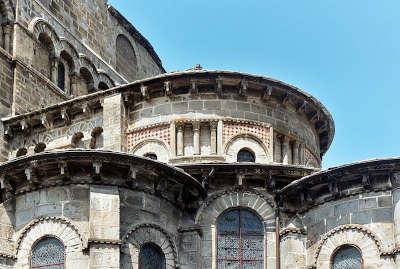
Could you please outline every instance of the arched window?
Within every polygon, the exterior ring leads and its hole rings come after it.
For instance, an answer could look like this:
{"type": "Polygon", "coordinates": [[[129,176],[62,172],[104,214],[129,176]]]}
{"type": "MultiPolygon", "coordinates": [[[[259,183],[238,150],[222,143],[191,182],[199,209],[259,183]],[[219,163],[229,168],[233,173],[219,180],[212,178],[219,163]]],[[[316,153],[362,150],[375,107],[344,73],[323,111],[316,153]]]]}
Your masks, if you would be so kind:
{"type": "Polygon", "coordinates": [[[118,35],[116,42],[116,70],[120,73],[129,81],[134,81],[137,77],[137,60],[134,48],[128,38],[123,35],[118,35]]]}
{"type": "Polygon", "coordinates": [[[158,158],[156,154],[152,153],[147,153],[143,156],[145,157],[153,160],[157,160],[158,158]]]}
{"type": "Polygon", "coordinates": [[[63,91],[65,90],[65,68],[63,63],[59,62],[58,65],[58,71],[57,84],[59,88],[63,91]]]}
{"type": "Polygon", "coordinates": [[[165,256],[160,247],[152,243],[147,243],[143,245],[142,245],[140,249],[139,258],[139,269],[165,269],[166,267],[166,261],[165,256]]]}
{"type": "Polygon", "coordinates": [[[362,267],[362,257],[361,253],[356,247],[350,246],[343,246],[336,251],[333,256],[332,263],[332,269],[361,269],[362,267]]]}
{"type": "Polygon", "coordinates": [[[44,269],[63,269],[65,264],[65,247],[60,240],[52,237],[49,237],[42,239],[35,244],[32,250],[31,263],[31,269],[37,268],[44,269]]]}
{"type": "Polygon", "coordinates": [[[264,268],[264,225],[258,216],[250,210],[239,208],[227,211],[218,218],[217,228],[218,232],[217,247],[217,256],[218,268],[234,268],[243,269],[245,268],[260,269],[264,268]]]}
{"type": "Polygon", "coordinates": [[[247,149],[242,149],[238,152],[237,157],[237,162],[255,162],[255,158],[254,153],[247,149]]]}

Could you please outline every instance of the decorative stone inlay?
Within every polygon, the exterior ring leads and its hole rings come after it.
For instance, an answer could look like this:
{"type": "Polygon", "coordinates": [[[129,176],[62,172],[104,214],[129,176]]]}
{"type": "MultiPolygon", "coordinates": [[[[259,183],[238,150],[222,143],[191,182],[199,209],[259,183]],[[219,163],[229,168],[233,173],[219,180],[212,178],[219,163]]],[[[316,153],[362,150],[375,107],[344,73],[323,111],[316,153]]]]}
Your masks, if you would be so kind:
{"type": "Polygon", "coordinates": [[[233,138],[238,135],[250,134],[260,139],[264,144],[267,149],[270,149],[271,145],[271,127],[269,126],[259,124],[255,124],[251,122],[231,121],[224,121],[223,136],[223,140],[224,146],[228,142],[233,138]]]}
{"type": "Polygon", "coordinates": [[[132,151],[139,143],[145,140],[152,139],[158,139],[162,141],[168,145],[170,145],[170,131],[169,126],[170,125],[166,124],[165,125],[155,126],[150,128],[144,129],[133,130],[129,133],[127,135],[127,145],[128,151],[132,151]]]}

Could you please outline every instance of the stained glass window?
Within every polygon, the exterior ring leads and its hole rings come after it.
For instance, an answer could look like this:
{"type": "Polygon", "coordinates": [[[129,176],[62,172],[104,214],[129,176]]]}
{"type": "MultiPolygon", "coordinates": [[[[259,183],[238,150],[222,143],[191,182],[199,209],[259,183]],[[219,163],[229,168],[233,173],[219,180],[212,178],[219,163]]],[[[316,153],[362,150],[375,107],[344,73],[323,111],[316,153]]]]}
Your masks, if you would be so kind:
{"type": "Polygon", "coordinates": [[[237,157],[237,162],[255,162],[255,158],[254,154],[250,151],[246,149],[243,149],[239,151],[237,157]]]}
{"type": "Polygon", "coordinates": [[[166,267],[166,263],[165,256],[161,249],[161,248],[154,244],[150,243],[146,243],[140,248],[139,259],[139,269],[165,269],[166,267]]]}
{"type": "Polygon", "coordinates": [[[32,250],[31,264],[31,268],[52,269],[64,269],[65,261],[65,248],[63,244],[56,238],[49,237],[41,240],[37,242],[34,246],[32,250]]]}
{"type": "Polygon", "coordinates": [[[263,224],[258,216],[250,210],[242,209],[234,209],[224,213],[219,217],[218,221],[217,260],[219,269],[235,268],[236,269],[260,269],[264,268],[264,228],[263,224]]]}
{"type": "Polygon", "coordinates": [[[359,250],[356,248],[352,246],[345,246],[341,248],[334,254],[332,262],[333,264],[333,269],[361,269],[362,267],[362,256],[359,250]]]}

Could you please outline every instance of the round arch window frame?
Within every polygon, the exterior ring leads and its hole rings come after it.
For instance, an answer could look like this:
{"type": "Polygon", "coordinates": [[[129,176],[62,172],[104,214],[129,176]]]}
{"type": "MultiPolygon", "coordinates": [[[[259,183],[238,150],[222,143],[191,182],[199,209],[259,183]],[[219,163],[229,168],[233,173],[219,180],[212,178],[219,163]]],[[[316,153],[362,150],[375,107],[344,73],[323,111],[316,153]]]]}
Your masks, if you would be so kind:
{"type": "MultiPolygon", "coordinates": [[[[218,248],[218,242],[220,237],[219,230],[219,223],[222,216],[231,211],[239,210],[239,216],[240,218],[240,211],[248,211],[252,213],[259,220],[261,225],[262,225],[262,231],[259,235],[260,237],[262,232],[263,242],[263,256],[262,261],[263,265],[262,268],[265,268],[265,266],[267,259],[267,243],[266,228],[262,218],[258,212],[251,208],[243,206],[238,206],[236,207],[232,207],[225,210],[221,213],[220,213],[216,219],[215,224],[215,248],[216,250],[215,255],[216,269],[219,269],[218,263],[219,259],[218,248]]],[[[241,269],[244,267],[241,264],[239,267],[241,269]]],[[[239,218],[239,226],[240,228],[240,220],[239,218]]]]}
{"type": "Polygon", "coordinates": [[[330,257],[330,269],[334,269],[334,259],[341,249],[348,248],[352,248],[356,249],[359,253],[361,258],[361,269],[364,269],[364,261],[363,254],[361,248],[356,245],[352,244],[344,244],[337,247],[336,248],[332,253],[330,257]]]}
{"type": "Polygon", "coordinates": [[[62,240],[58,237],[53,235],[47,235],[39,238],[33,243],[30,251],[29,260],[29,269],[41,268],[44,266],[38,267],[34,267],[32,266],[32,262],[33,252],[38,243],[39,243],[43,240],[50,239],[54,239],[60,242],[63,247],[64,251],[63,260],[63,267],[64,269],[67,268],[66,250],[66,246],[62,240]]]}
{"type": "Polygon", "coordinates": [[[142,269],[141,266],[141,256],[142,248],[146,246],[150,246],[154,248],[161,254],[162,254],[163,262],[163,269],[166,269],[167,267],[167,265],[166,260],[167,262],[166,256],[164,252],[161,247],[157,244],[153,242],[149,241],[142,244],[139,249],[138,262],[138,269],[142,269]]]}
{"type": "Polygon", "coordinates": [[[237,153],[236,159],[237,163],[256,163],[256,157],[255,152],[251,149],[247,147],[243,147],[245,148],[241,148],[237,153]],[[250,153],[253,159],[253,161],[239,161],[239,154],[242,152],[246,152],[250,153]]]}

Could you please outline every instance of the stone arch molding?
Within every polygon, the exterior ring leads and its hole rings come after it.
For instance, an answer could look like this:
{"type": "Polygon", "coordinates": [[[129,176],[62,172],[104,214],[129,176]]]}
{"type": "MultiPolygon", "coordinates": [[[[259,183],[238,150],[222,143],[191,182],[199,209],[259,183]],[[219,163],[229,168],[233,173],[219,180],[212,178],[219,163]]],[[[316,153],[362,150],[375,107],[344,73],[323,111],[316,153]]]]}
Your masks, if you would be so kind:
{"type": "Polygon", "coordinates": [[[159,161],[167,163],[169,161],[170,157],[170,149],[167,145],[167,144],[160,140],[156,139],[147,139],[140,142],[134,146],[132,150],[132,154],[140,156],[144,156],[147,153],[153,153],[157,155],[159,161]]]}
{"type": "Polygon", "coordinates": [[[122,254],[121,261],[121,268],[125,269],[129,269],[138,268],[139,256],[140,247],[146,243],[153,243],[159,246],[162,250],[165,256],[166,264],[166,269],[172,269],[176,268],[177,262],[177,254],[176,247],[173,240],[171,235],[165,230],[157,225],[151,224],[142,224],[132,228],[123,238],[122,254]]]}
{"type": "Polygon", "coordinates": [[[357,247],[361,252],[365,268],[381,268],[382,265],[380,257],[384,252],[382,249],[382,242],[375,234],[368,229],[360,225],[345,225],[336,228],[324,235],[317,246],[314,258],[316,267],[320,269],[330,269],[332,256],[338,248],[344,245],[351,245],[357,247]]]}
{"type": "Polygon", "coordinates": [[[218,217],[227,209],[241,207],[252,209],[260,216],[264,223],[265,228],[275,228],[275,204],[272,199],[272,198],[252,190],[239,190],[231,189],[220,192],[218,192],[210,196],[203,204],[200,208],[196,216],[196,223],[203,225],[216,225],[218,217]]]}
{"type": "Polygon", "coordinates": [[[97,88],[100,82],[104,82],[110,88],[114,86],[114,82],[104,71],[98,70],[91,60],[84,54],[78,52],[78,50],[64,37],[59,36],[49,22],[43,18],[35,18],[29,23],[28,28],[29,30],[37,40],[40,34],[45,33],[49,37],[53,44],[55,57],[59,58],[62,51],[67,52],[72,59],[74,64],[73,72],[78,72],[82,68],[86,68],[90,73],[93,79],[94,84],[97,88]]]}
{"type": "Polygon", "coordinates": [[[267,148],[264,144],[261,139],[253,135],[249,134],[239,134],[230,139],[225,145],[224,151],[226,156],[226,162],[237,162],[237,155],[240,150],[244,148],[251,150],[254,154],[257,163],[267,163],[271,161],[271,153],[270,155],[267,148]]]}
{"type": "Polygon", "coordinates": [[[50,39],[51,40],[54,47],[54,51],[55,57],[59,57],[61,52],[62,46],[61,41],[55,30],[52,27],[45,19],[41,18],[34,18],[30,23],[28,27],[28,28],[33,34],[37,41],[38,40],[41,33],[46,34],[50,39]]]}
{"type": "Polygon", "coordinates": [[[66,268],[81,268],[80,266],[86,259],[83,254],[83,249],[87,248],[83,245],[83,241],[78,229],[68,220],[64,218],[52,217],[42,218],[34,220],[25,227],[20,234],[16,244],[16,268],[22,269],[26,269],[30,268],[30,258],[32,246],[39,240],[47,236],[53,236],[60,240],[66,248],[65,252],[66,258],[66,268]]]}

